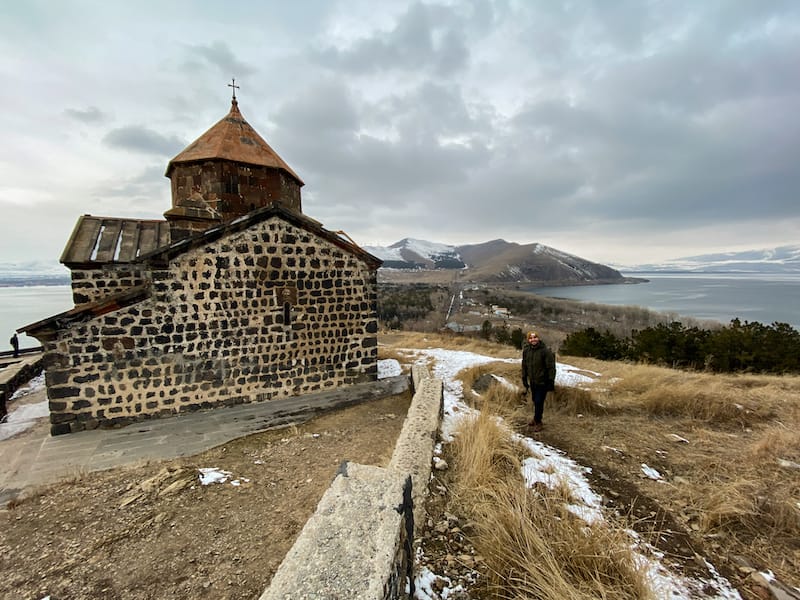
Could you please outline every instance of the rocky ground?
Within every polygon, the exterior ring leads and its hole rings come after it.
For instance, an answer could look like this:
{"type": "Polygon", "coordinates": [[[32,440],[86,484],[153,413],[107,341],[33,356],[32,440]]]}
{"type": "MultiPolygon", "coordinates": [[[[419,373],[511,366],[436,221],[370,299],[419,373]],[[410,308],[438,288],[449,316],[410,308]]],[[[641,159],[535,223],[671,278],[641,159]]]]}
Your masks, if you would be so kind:
{"type": "MultiPolygon", "coordinates": [[[[193,457],[87,474],[37,491],[31,497],[0,511],[0,598],[44,598],[153,599],[169,597],[229,599],[258,598],[344,460],[377,465],[387,465],[410,401],[410,393],[324,415],[305,424],[242,438],[193,457]],[[200,469],[215,468],[226,480],[202,486],[200,469]]],[[[712,562],[747,600],[776,597],[757,581],[758,571],[782,566],[784,579],[795,584],[784,565],[759,561],[758,546],[733,536],[724,539],[698,531],[696,511],[671,499],[667,485],[642,478],[640,464],[647,459],[663,473],[690,475],[678,460],[682,446],[666,441],[673,430],[693,438],[676,423],[661,423],[661,431],[637,444],[629,425],[549,413],[546,429],[536,437],[592,469],[590,480],[610,515],[616,511],[662,552],[670,566],[688,575],[703,576],[702,556],[712,562]]],[[[427,517],[416,544],[419,574],[430,570],[428,596],[435,599],[444,588],[450,600],[497,598],[487,589],[486,564],[470,542],[471,528],[449,495],[449,470],[434,470],[426,506],[427,517]]],[[[797,540],[772,540],[785,546],[787,565],[798,559],[797,540]]],[[[734,432],[724,432],[724,439],[733,439],[734,432]]]]}
{"type": "Polygon", "coordinates": [[[387,465],[410,402],[410,393],[328,414],[302,425],[249,436],[192,457],[88,474],[38,490],[33,496],[0,512],[0,598],[65,600],[76,598],[142,600],[170,598],[254,599],[260,595],[344,460],[366,464],[387,465]],[[198,470],[210,467],[229,474],[224,482],[201,485],[198,470]]]}

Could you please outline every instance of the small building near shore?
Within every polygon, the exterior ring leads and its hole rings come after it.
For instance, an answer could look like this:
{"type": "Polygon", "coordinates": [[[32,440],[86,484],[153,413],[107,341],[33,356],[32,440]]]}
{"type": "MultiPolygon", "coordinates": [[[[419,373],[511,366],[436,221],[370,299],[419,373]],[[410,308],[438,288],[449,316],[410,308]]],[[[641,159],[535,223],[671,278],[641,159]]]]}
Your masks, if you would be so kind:
{"type": "Polygon", "coordinates": [[[171,161],[166,172],[172,187],[172,206],[160,221],[80,216],[60,259],[70,270],[75,308],[19,329],[43,343],[52,435],[105,426],[115,426],[185,411],[277,398],[377,379],[377,270],[382,262],[339,232],[332,232],[301,212],[301,180],[242,117],[234,94],[230,112],[171,161]]]}

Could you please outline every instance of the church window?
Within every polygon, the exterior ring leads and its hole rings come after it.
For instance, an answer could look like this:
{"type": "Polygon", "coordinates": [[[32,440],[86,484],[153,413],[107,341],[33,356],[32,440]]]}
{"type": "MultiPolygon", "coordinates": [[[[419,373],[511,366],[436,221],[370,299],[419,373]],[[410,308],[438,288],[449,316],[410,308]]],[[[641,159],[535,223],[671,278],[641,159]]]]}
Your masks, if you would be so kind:
{"type": "Polygon", "coordinates": [[[239,193],[239,187],[238,174],[230,174],[227,178],[225,182],[225,193],[239,193]]]}
{"type": "Polygon", "coordinates": [[[291,325],[291,304],[288,302],[284,302],[283,307],[283,315],[284,325],[291,325]]]}
{"type": "Polygon", "coordinates": [[[292,310],[297,301],[297,288],[294,286],[285,286],[276,290],[277,305],[281,307],[284,326],[291,326],[292,310]]]}

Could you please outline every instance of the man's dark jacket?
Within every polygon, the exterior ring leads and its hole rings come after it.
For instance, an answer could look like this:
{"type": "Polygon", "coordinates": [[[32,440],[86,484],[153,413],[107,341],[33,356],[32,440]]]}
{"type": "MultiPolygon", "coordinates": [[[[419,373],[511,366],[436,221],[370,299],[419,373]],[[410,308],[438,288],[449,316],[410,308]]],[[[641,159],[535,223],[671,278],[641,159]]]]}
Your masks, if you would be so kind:
{"type": "Polygon", "coordinates": [[[547,386],[549,390],[553,390],[555,381],[556,373],[555,358],[553,354],[541,340],[535,347],[526,341],[523,346],[523,351],[521,364],[522,370],[522,378],[523,384],[526,388],[532,385],[543,385],[547,386]]]}

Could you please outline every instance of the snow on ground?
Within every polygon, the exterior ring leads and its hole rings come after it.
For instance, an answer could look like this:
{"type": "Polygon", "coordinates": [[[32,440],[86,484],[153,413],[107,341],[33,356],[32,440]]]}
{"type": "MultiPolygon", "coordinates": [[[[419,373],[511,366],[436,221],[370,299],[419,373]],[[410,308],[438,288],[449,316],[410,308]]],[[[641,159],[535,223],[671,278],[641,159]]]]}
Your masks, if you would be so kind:
{"type": "MultiPolygon", "coordinates": [[[[208,485],[216,483],[221,484],[227,482],[232,477],[232,473],[215,467],[208,467],[206,468],[199,468],[199,481],[201,485],[208,485]]],[[[249,483],[249,478],[241,478],[241,480],[237,478],[238,479],[231,479],[230,484],[237,487],[241,485],[242,482],[249,483]]]]}
{"type": "MultiPolygon", "coordinates": [[[[578,464],[559,450],[527,437],[514,434],[530,451],[531,457],[525,460],[522,468],[524,477],[529,487],[539,482],[549,486],[562,485],[569,487],[574,504],[567,506],[568,510],[591,525],[604,522],[601,499],[591,488],[585,476],[591,470],[578,464]]],[[[498,362],[515,363],[520,359],[499,359],[470,352],[440,349],[407,349],[402,351],[423,363],[433,360],[432,374],[443,381],[444,395],[444,416],[441,428],[441,437],[446,442],[451,441],[459,421],[466,416],[477,414],[476,410],[469,407],[462,400],[463,386],[456,376],[464,368],[498,362]]],[[[727,600],[742,600],[737,591],[706,561],[707,569],[713,575],[707,580],[689,579],[669,571],[660,560],[661,556],[656,549],[642,542],[635,533],[631,532],[635,558],[644,568],[656,597],[673,600],[712,598],[727,600]]],[[[455,591],[447,587],[449,580],[424,569],[415,578],[415,598],[419,600],[445,599],[455,591]],[[432,582],[437,579],[446,586],[438,595],[432,590],[432,582]]],[[[578,373],[578,368],[557,362],[557,385],[578,387],[592,381],[591,377],[578,373]]],[[[379,360],[379,373],[399,371],[399,362],[379,360]]]]}
{"type": "Polygon", "coordinates": [[[33,393],[43,390],[45,386],[43,372],[18,390],[11,396],[7,404],[8,413],[5,419],[0,425],[0,440],[8,439],[32,427],[38,419],[49,416],[48,400],[30,404],[18,404],[13,401],[33,393]]]}
{"type": "Polygon", "coordinates": [[[394,359],[388,359],[384,360],[379,360],[378,365],[378,379],[382,379],[397,376],[402,374],[402,369],[399,362],[394,359]]]}

